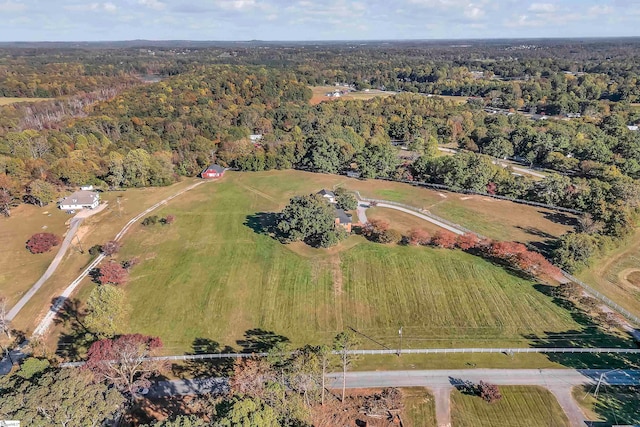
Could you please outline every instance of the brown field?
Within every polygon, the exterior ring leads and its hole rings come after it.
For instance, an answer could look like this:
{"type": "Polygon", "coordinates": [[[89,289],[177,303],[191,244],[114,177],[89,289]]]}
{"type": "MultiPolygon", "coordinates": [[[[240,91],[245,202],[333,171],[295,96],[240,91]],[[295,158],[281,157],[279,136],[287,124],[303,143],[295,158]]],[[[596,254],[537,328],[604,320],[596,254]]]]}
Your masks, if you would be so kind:
{"type": "Polygon", "coordinates": [[[350,100],[357,99],[366,100],[378,97],[386,97],[396,94],[393,92],[388,92],[372,89],[368,92],[361,91],[351,92],[338,98],[328,98],[325,93],[332,92],[337,89],[340,90],[344,90],[344,87],[328,86],[311,86],[313,94],[311,101],[312,106],[328,100],[343,99],[350,100]]]}
{"type": "Polygon", "coordinates": [[[374,219],[389,222],[391,228],[400,232],[404,235],[408,234],[411,229],[418,228],[423,229],[432,234],[442,229],[435,225],[412,215],[399,211],[382,208],[371,208],[366,211],[368,221],[374,219]]]}
{"type": "Polygon", "coordinates": [[[0,97],[0,106],[23,102],[34,102],[47,101],[53,99],[51,98],[26,98],[6,97],[0,97]]]}
{"type": "Polygon", "coordinates": [[[467,96],[458,96],[438,95],[432,95],[435,96],[440,97],[448,101],[455,102],[453,103],[460,104],[466,104],[469,97],[467,96]]]}

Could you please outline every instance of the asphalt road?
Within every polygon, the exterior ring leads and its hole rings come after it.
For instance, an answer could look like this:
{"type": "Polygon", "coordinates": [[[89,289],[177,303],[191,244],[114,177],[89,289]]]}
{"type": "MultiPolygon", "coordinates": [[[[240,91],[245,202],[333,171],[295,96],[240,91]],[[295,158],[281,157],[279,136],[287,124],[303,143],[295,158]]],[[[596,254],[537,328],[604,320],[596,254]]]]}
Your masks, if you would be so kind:
{"type": "MultiPolygon", "coordinates": [[[[640,385],[640,370],[619,370],[611,371],[601,370],[543,369],[466,369],[462,370],[434,370],[351,372],[347,373],[346,384],[348,388],[413,387],[425,387],[432,390],[436,398],[436,411],[439,426],[450,426],[450,393],[453,388],[464,381],[480,382],[485,381],[500,385],[520,385],[545,387],[554,395],[565,412],[572,426],[585,426],[584,417],[571,392],[573,387],[585,384],[596,384],[602,376],[604,385],[640,385]]],[[[226,378],[207,378],[205,379],[165,381],[154,384],[150,389],[148,396],[153,397],[223,393],[228,390],[226,378]]],[[[333,373],[328,375],[327,387],[337,389],[341,387],[341,373],[333,373]]]]}

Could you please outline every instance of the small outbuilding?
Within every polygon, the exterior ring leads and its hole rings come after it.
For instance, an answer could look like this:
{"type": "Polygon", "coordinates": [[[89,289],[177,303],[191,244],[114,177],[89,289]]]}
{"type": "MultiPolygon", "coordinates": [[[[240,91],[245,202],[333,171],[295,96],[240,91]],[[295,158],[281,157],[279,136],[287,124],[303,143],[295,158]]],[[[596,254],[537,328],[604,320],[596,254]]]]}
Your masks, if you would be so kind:
{"type": "Polygon", "coordinates": [[[226,170],[226,168],[216,164],[212,164],[201,172],[201,177],[205,179],[208,179],[219,178],[223,176],[226,170]]]}
{"type": "Polygon", "coordinates": [[[66,197],[59,202],[59,208],[62,210],[68,211],[84,209],[92,209],[97,208],[100,202],[100,198],[98,193],[94,191],[80,190],[66,197]]]}

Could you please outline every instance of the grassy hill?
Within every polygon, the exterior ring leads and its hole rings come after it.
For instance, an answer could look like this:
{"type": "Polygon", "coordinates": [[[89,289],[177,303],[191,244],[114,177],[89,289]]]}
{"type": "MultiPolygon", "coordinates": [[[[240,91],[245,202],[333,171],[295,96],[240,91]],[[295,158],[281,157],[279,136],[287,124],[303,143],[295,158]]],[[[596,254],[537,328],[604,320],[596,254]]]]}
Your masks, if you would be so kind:
{"type": "MultiPolygon", "coordinates": [[[[162,336],[168,352],[186,351],[197,338],[205,338],[238,348],[247,340],[253,343],[278,338],[267,331],[287,338],[296,344],[327,342],[338,332],[350,326],[375,340],[390,346],[395,345],[398,326],[405,327],[406,346],[499,345],[527,345],[521,335],[578,329],[570,314],[553,303],[551,299],[535,289],[532,282],[513,275],[483,260],[459,251],[380,245],[367,242],[359,236],[353,236],[339,246],[328,250],[311,249],[301,244],[284,245],[252,229],[256,214],[280,210],[291,195],[314,191],[345,179],[341,177],[294,172],[231,174],[219,182],[208,184],[192,191],[157,214],[175,214],[176,222],[170,226],[140,227],[127,239],[120,257],[141,256],[143,262],[133,270],[132,280],[125,288],[132,308],[128,330],[162,336]]],[[[394,183],[384,183],[377,191],[399,191],[385,186],[394,183]]],[[[374,342],[365,340],[363,347],[380,348],[374,342]]],[[[373,183],[353,180],[354,185],[369,186],[373,183]]],[[[412,191],[428,191],[405,186],[412,191]]]]}

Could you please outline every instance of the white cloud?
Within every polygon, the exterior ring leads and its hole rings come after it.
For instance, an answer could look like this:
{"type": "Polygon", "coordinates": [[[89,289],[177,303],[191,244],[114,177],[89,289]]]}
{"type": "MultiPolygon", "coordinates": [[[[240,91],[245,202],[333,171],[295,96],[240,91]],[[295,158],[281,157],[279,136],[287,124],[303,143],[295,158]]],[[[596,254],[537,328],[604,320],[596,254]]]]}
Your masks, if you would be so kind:
{"type": "Polygon", "coordinates": [[[83,12],[81,11],[102,12],[108,12],[113,13],[118,9],[116,5],[112,2],[108,2],[102,3],[94,2],[94,3],[78,5],[73,5],[65,6],[64,9],[70,11],[78,11],[83,12]]]}
{"type": "Polygon", "coordinates": [[[470,4],[464,11],[463,13],[465,17],[472,20],[476,20],[481,18],[485,15],[485,11],[482,8],[472,4],[470,4]]]}
{"type": "Polygon", "coordinates": [[[138,0],[139,4],[155,10],[162,10],[164,9],[166,5],[162,2],[158,0],[138,0]]]}
{"type": "Polygon", "coordinates": [[[227,10],[233,10],[240,11],[258,7],[257,1],[253,0],[218,0],[217,3],[218,7],[227,10]]]}
{"type": "Polygon", "coordinates": [[[17,12],[25,10],[27,8],[25,4],[9,1],[8,0],[0,4],[0,12],[17,12]]]}
{"type": "Polygon", "coordinates": [[[552,13],[558,11],[557,7],[553,4],[549,3],[534,3],[529,6],[528,10],[531,12],[538,13],[552,13]]]}

